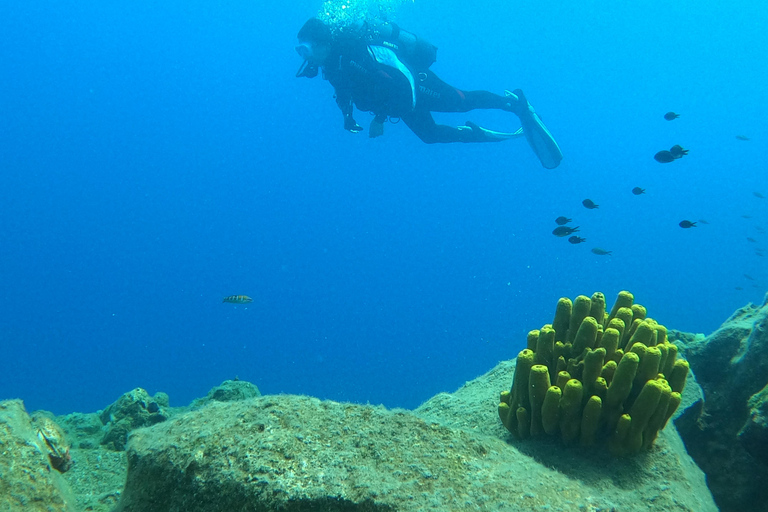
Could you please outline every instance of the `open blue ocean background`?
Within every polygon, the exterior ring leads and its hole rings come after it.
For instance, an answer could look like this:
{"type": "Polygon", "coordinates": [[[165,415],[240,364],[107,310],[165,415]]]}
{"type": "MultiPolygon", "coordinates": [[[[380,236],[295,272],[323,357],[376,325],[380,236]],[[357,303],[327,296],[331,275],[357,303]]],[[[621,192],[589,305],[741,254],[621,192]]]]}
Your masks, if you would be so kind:
{"type": "MultiPolygon", "coordinates": [[[[602,3],[417,0],[399,6],[396,21],[439,47],[435,73],[462,89],[523,89],[561,145],[566,158],[556,170],[543,169],[522,139],[498,144],[423,145],[403,124],[387,125],[381,139],[346,133],[327,81],[293,77],[301,61],[294,51],[297,29],[321,8],[320,0],[285,2],[171,0],[123,2],[30,0],[0,5],[0,234],[0,398],[23,398],[29,409],[93,412],[135,387],[170,393],[171,405],[184,405],[227,378],[250,380],[265,393],[309,394],[322,398],[412,408],[440,391],[451,391],[522,349],[528,331],[551,321],[558,297],[604,291],[610,303],[621,289],[631,290],[653,317],[670,328],[709,334],[738,307],[762,300],[768,285],[768,200],[768,118],[765,90],[768,13],[762,1],[602,3]],[[588,242],[576,246],[551,234],[557,216],[570,216],[588,242]],[[676,143],[690,150],[688,157],[661,165],[651,157],[676,143]],[[222,304],[223,296],[246,293],[255,301],[246,305],[222,304]],[[709,222],[681,230],[681,219],[709,222]],[[580,203],[588,197],[601,206],[588,211],[580,203]],[[591,254],[593,246],[612,251],[610,257],[591,254]],[[670,109],[681,116],[670,123],[662,118],[670,109]],[[637,185],[648,191],[637,197],[630,192],[637,185]]],[[[511,130],[519,127],[511,113],[439,114],[438,121],[461,125],[467,118],[492,129],[511,130]]],[[[366,129],[371,116],[357,112],[357,119],[366,129]]]]}

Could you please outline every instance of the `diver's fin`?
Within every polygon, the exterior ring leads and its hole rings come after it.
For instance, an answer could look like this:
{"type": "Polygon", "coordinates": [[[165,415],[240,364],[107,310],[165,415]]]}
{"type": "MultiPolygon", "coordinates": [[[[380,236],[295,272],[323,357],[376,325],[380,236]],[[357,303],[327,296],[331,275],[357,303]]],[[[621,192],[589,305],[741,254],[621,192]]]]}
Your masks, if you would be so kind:
{"type": "Polygon", "coordinates": [[[466,130],[467,128],[471,129],[472,133],[475,138],[474,141],[479,142],[496,142],[518,137],[524,135],[523,128],[518,129],[516,132],[512,133],[499,132],[483,128],[470,121],[466,121],[464,126],[458,126],[459,130],[466,130]]]}
{"type": "Polygon", "coordinates": [[[562,153],[557,143],[540,118],[525,97],[522,90],[517,89],[512,92],[505,91],[507,97],[516,97],[518,101],[512,103],[514,112],[518,115],[521,123],[523,132],[530,146],[544,167],[548,169],[553,169],[557,167],[561,161],[563,157],[562,153]]]}

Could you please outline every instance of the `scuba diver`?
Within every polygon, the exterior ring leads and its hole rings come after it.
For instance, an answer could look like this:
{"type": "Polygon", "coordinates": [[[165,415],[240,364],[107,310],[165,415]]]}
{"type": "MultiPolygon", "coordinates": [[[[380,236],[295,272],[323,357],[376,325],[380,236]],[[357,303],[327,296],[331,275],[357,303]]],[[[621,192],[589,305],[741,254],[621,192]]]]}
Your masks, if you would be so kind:
{"type": "Polygon", "coordinates": [[[310,18],[298,32],[297,52],[305,60],[295,76],[313,78],[322,70],[322,76],[334,86],[336,103],[342,111],[345,130],[358,134],[363,129],[353,118],[354,109],[371,112],[374,116],[369,128],[369,137],[374,138],[383,134],[385,121],[400,118],[424,143],[479,142],[496,142],[524,136],[544,167],[550,169],[557,167],[562,159],[562,154],[556,142],[519,88],[502,96],[486,91],[464,91],[445,83],[428,68],[436,61],[437,47],[391,23],[372,24],[365,22],[334,33],[330,27],[317,18],[310,18]],[[469,121],[458,127],[436,124],[431,112],[466,112],[475,109],[497,109],[513,113],[519,118],[522,127],[513,133],[498,132],[481,127],[469,121]]]}

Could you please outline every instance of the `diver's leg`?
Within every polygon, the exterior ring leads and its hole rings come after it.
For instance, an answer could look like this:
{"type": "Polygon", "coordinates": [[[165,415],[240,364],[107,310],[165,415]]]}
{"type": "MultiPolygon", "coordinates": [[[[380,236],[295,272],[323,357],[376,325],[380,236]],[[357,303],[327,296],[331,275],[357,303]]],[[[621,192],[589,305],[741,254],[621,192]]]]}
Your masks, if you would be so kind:
{"type": "Polygon", "coordinates": [[[421,103],[422,107],[434,112],[465,112],[476,109],[496,109],[511,110],[510,99],[484,90],[466,91],[454,87],[443,81],[432,72],[428,70],[418,74],[417,91],[417,103],[421,103]]]}
{"type": "Polygon", "coordinates": [[[465,143],[474,142],[497,142],[518,134],[504,134],[484,129],[468,121],[466,126],[453,127],[436,123],[430,112],[422,109],[418,109],[402,118],[403,122],[426,144],[461,142],[465,143]]]}

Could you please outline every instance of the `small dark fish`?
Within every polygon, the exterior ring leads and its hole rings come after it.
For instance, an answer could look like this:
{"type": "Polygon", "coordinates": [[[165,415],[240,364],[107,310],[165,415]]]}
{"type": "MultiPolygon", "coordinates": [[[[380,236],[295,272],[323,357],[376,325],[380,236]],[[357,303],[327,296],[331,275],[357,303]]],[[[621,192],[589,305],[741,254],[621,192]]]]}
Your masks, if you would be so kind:
{"type": "Polygon", "coordinates": [[[567,240],[572,244],[578,244],[586,241],[586,239],[575,235],[573,236],[572,236],[567,240]]]}
{"type": "Polygon", "coordinates": [[[740,216],[743,218],[746,219],[751,219],[752,217],[752,215],[744,214],[740,216]]]}
{"type": "Polygon", "coordinates": [[[755,230],[759,232],[760,233],[765,233],[765,229],[760,226],[755,226],[755,230]]]}
{"type": "Polygon", "coordinates": [[[664,119],[668,121],[671,121],[680,117],[677,113],[671,111],[664,114],[664,119]]]}
{"type": "Polygon", "coordinates": [[[736,139],[737,139],[741,141],[747,141],[751,140],[750,138],[744,135],[736,135],[736,139]]]}
{"type": "Polygon", "coordinates": [[[561,226],[573,221],[571,219],[564,216],[561,216],[555,219],[556,224],[560,225],[561,226]]]}
{"type": "Polygon", "coordinates": [[[755,239],[751,237],[747,237],[746,240],[752,243],[757,243],[757,239],[756,241],[755,239]]]}
{"type": "Polygon", "coordinates": [[[753,194],[756,197],[761,199],[765,199],[765,196],[761,193],[757,191],[754,191],[753,194]]]}
{"type": "Polygon", "coordinates": [[[756,279],[751,276],[747,274],[743,274],[746,279],[753,281],[756,279]]]}
{"type": "Polygon", "coordinates": [[[612,251],[607,251],[601,248],[597,247],[596,247],[592,249],[591,248],[591,252],[597,255],[611,255],[612,251]]]}
{"type": "Polygon", "coordinates": [[[709,222],[703,219],[699,219],[698,221],[700,224],[707,225],[709,224],[709,222]]]}
{"type": "Polygon", "coordinates": [[[679,225],[681,228],[689,228],[696,227],[696,222],[692,222],[687,220],[684,220],[680,222],[679,225]]]}
{"type": "Polygon", "coordinates": [[[675,161],[675,156],[669,151],[664,150],[657,152],[654,156],[655,160],[660,163],[669,163],[675,161]]]}
{"type": "Polygon", "coordinates": [[[552,234],[559,237],[564,237],[572,234],[578,231],[579,227],[572,228],[567,226],[559,226],[552,231],[552,234]]]}
{"type": "Polygon", "coordinates": [[[755,251],[755,255],[759,257],[764,257],[764,253],[761,251],[755,251]]]}
{"type": "Polygon", "coordinates": [[[591,199],[586,199],[582,201],[583,206],[588,209],[595,209],[599,208],[599,205],[595,204],[591,199]]]}
{"type": "Polygon", "coordinates": [[[689,153],[689,150],[684,149],[681,145],[675,145],[671,147],[669,151],[673,155],[675,159],[681,158],[689,153]]]}
{"type": "Polygon", "coordinates": [[[225,297],[222,302],[225,303],[240,304],[244,304],[253,302],[253,299],[248,296],[244,295],[230,295],[232,296],[225,297]]]}
{"type": "Polygon", "coordinates": [[[640,195],[645,193],[646,189],[644,189],[640,187],[635,187],[632,189],[632,193],[635,195],[640,195]]]}
{"type": "Polygon", "coordinates": [[[743,287],[737,286],[736,285],[735,290],[743,290],[743,287]]]}

